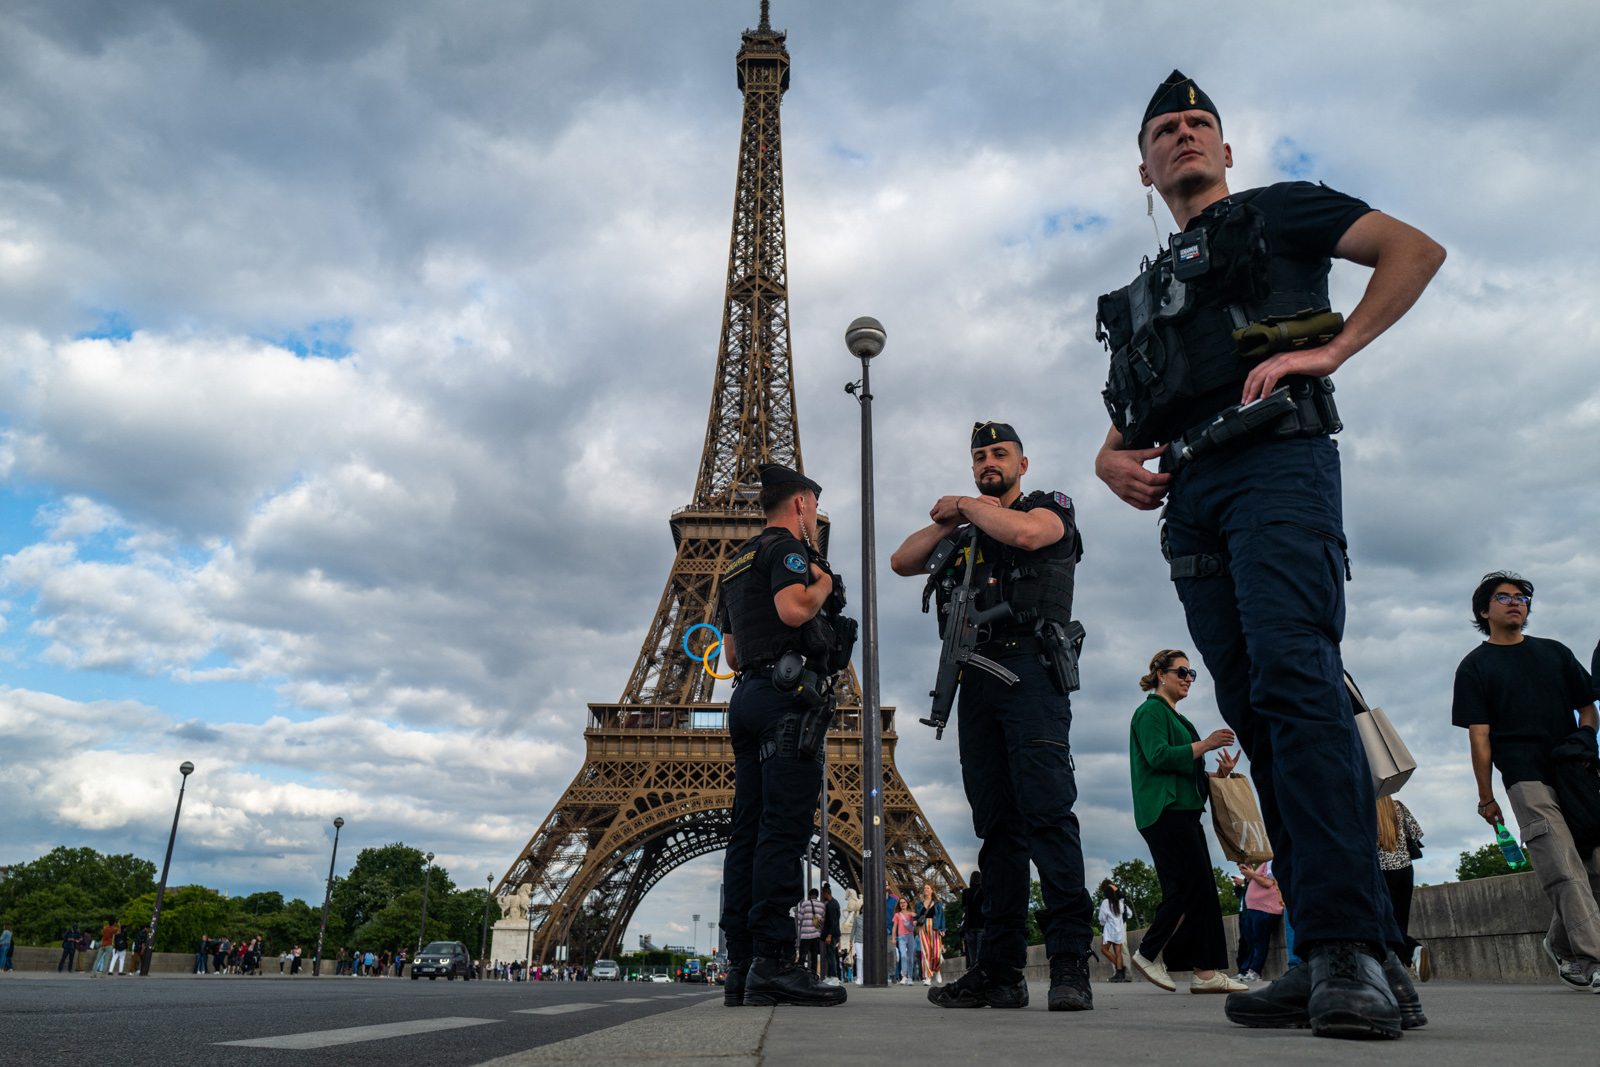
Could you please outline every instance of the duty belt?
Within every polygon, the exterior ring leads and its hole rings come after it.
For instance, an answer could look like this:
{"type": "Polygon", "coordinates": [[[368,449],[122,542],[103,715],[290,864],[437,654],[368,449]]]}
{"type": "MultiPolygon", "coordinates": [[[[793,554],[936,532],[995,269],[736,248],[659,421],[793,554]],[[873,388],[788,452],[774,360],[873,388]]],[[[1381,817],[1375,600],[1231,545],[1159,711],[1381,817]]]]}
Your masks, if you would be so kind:
{"type": "Polygon", "coordinates": [[[1005,656],[1032,655],[1042,654],[1045,650],[1043,642],[1033,633],[1020,633],[1013,635],[999,635],[977,646],[974,651],[983,656],[992,659],[1005,656]]]}
{"type": "Polygon", "coordinates": [[[1159,472],[1176,474],[1192,463],[1209,455],[1260,440],[1282,440],[1325,436],[1343,429],[1332,398],[1333,384],[1327,377],[1313,381],[1282,386],[1251,403],[1228,408],[1203,424],[1191,428],[1168,444],[1159,464],[1159,472]]]}

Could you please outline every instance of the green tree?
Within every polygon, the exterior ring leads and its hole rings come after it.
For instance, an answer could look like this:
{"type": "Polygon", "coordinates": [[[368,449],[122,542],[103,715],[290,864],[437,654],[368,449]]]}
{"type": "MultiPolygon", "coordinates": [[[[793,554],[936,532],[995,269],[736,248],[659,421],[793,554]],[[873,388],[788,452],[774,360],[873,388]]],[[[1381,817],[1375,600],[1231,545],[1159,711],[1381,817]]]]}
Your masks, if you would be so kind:
{"type": "Polygon", "coordinates": [[[15,940],[22,944],[49,944],[58,940],[63,927],[73,922],[93,926],[96,932],[107,917],[117,915],[129,900],[154,889],[155,864],[129,854],[106,855],[89,848],[59,847],[33,861],[13,865],[6,880],[0,883],[0,921],[12,923],[15,940]]]}
{"type": "MultiPolygon", "coordinates": [[[[351,936],[409,890],[416,889],[419,901],[427,874],[423,851],[398,843],[362,850],[347,876],[335,880],[332,896],[332,909],[340,919],[339,930],[351,936]]],[[[435,866],[427,886],[431,913],[435,899],[444,899],[455,887],[446,869],[435,866]]]]}
{"type": "Polygon", "coordinates": [[[1461,852],[1456,874],[1459,881],[1464,881],[1513,873],[1497,843],[1491,843],[1482,846],[1474,852],[1461,852]]]}
{"type": "MultiPolygon", "coordinates": [[[[195,952],[202,937],[228,936],[233,925],[234,902],[222,897],[219,891],[196,885],[166,889],[154,947],[157,952],[195,952]]],[[[155,894],[154,890],[126,904],[120,916],[125,926],[137,928],[150,920],[154,906],[155,894]]]]}
{"type": "MultiPolygon", "coordinates": [[[[353,932],[350,947],[374,951],[395,951],[402,948],[414,951],[422,918],[422,890],[418,888],[402,893],[353,932]]],[[[423,941],[424,945],[435,940],[456,940],[445,920],[434,906],[435,902],[430,888],[428,916],[423,941]]]]}

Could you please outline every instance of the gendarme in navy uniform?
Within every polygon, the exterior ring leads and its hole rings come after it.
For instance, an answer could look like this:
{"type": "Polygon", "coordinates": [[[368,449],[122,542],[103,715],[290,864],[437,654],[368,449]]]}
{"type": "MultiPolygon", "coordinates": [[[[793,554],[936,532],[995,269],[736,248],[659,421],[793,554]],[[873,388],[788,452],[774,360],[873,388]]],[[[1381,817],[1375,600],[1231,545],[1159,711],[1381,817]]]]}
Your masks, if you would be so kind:
{"type": "Polygon", "coordinates": [[[1251,1026],[1306,1026],[1328,1036],[1394,1036],[1425,1021],[1403,968],[1385,946],[1402,944],[1377,862],[1374,793],[1343,678],[1340,650],[1347,571],[1338,450],[1331,436],[1340,428],[1329,375],[1406,312],[1442,262],[1444,251],[1423,233],[1325,186],[1291,181],[1232,195],[1224,179],[1232,161],[1216,106],[1193,81],[1175,70],[1151,98],[1139,131],[1141,181],[1159,193],[1182,229],[1130,285],[1101,297],[1096,325],[1112,354],[1105,399],[1113,425],[1096,463],[1097,473],[1118,496],[1138,509],[1164,508],[1163,545],[1194,642],[1214,680],[1219,709],[1248,755],[1300,956],[1310,961],[1263,991],[1230,995],[1228,1017],[1251,1026]],[[1364,296],[1345,320],[1329,308],[1327,280],[1333,256],[1375,268],[1364,296]]]}
{"type": "Polygon", "coordinates": [[[1087,966],[1092,916],[1077,818],[1072,810],[1077,796],[1069,739],[1073,677],[1062,677],[1046,653],[1046,627],[1070,627],[1075,566],[1083,551],[1071,499],[1060,491],[1023,494],[1019,481],[1029,466],[1019,437],[1011,425],[991,422],[975,425],[970,441],[973,476],[980,495],[942,497],[930,511],[933,524],[911,535],[893,555],[890,566],[901,576],[921,576],[931,557],[949,560],[928,576],[928,594],[945,602],[964,577],[971,528],[978,532],[973,588],[980,590],[977,607],[988,610],[1003,601],[1011,606],[1011,618],[995,622],[976,651],[1017,676],[1014,684],[970,666],[961,673],[956,713],[963,783],[981,846],[979,860],[983,889],[982,941],[978,963],[954,984],[930,990],[929,1000],[943,1007],[1022,1007],[1028,1003],[1025,967],[1031,862],[1039,869],[1045,907],[1037,916],[1051,961],[1050,1009],[1092,1009],[1087,966]],[[940,545],[948,541],[959,549],[948,554],[940,545]]]}
{"type": "Polygon", "coordinates": [[[762,467],[760,501],[766,516],[767,528],[737,551],[721,579],[720,616],[727,662],[739,672],[727,714],[735,762],[733,826],[725,856],[722,925],[729,962],[725,983],[725,1005],[789,1003],[836,1004],[847,999],[841,984],[826,984],[795,962],[795,925],[791,912],[802,896],[801,859],[811,835],[822,782],[822,745],[833,713],[832,678],[848,666],[856,625],[843,615],[844,587],[812,545],[820,485],[787,467],[762,467]]]}

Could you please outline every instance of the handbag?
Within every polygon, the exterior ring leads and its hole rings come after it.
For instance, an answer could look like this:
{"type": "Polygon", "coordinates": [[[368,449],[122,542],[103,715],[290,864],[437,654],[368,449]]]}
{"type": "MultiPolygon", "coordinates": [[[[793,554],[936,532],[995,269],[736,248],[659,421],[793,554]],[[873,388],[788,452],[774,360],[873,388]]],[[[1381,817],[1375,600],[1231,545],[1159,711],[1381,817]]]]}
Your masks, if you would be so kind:
{"type": "Polygon", "coordinates": [[[1394,794],[1407,782],[1418,766],[1409,750],[1381,708],[1369,707],[1349,673],[1345,671],[1344,678],[1351,697],[1357,728],[1365,750],[1376,796],[1381,797],[1394,794]]]}
{"type": "Polygon", "coordinates": [[[1235,773],[1225,777],[1210,778],[1210,798],[1213,825],[1219,845],[1225,857],[1231,861],[1258,864],[1272,858],[1273,854],[1250,782],[1244,775],[1235,773]]]}

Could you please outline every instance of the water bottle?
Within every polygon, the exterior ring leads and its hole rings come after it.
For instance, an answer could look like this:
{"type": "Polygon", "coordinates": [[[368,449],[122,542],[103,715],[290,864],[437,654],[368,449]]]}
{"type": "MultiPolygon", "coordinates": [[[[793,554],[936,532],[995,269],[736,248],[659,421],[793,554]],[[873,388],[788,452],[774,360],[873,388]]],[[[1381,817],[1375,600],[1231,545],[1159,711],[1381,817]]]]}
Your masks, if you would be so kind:
{"type": "Polygon", "coordinates": [[[1496,822],[1496,829],[1497,842],[1511,870],[1518,871],[1527,867],[1528,863],[1516,840],[1503,823],[1496,822]]]}

